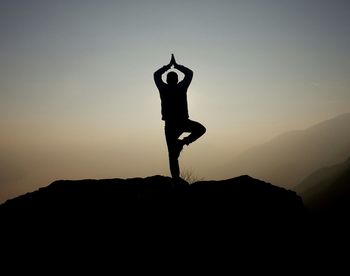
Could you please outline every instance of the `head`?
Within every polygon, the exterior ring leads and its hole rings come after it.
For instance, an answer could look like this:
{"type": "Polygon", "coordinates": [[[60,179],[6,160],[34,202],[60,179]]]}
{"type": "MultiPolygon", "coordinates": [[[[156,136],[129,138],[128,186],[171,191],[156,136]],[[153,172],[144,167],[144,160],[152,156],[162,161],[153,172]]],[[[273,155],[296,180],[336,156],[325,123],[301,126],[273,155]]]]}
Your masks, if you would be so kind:
{"type": "Polygon", "coordinates": [[[178,76],[176,72],[171,71],[171,72],[168,73],[167,76],[166,80],[169,85],[174,85],[178,83],[178,76]]]}

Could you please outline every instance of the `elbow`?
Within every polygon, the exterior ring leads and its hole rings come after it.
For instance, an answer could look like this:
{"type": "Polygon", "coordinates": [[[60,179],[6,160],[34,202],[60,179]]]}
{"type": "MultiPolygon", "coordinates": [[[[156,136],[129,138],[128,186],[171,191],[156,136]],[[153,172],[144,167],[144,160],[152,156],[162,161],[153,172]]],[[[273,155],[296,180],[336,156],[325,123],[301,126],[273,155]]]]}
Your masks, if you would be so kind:
{"type": "Polygon", "coordinates": [[[193,71],[191,69],[187,68],[187,71],[188,75],[194,76],[193,75],[193,71]]]}
{"type": "Polygon", "coordinates": [[[160,74],[157,72],[156,71],[153,75],[154,82],[157,84],[162,82],[161,74],[160,74]]]}
{"type": "Polygon", "coordinates": [[[156,71],[157,72],[154,72],[153,76],[154,80],[156,80],[160,78],[160,74],[156,71]]]}

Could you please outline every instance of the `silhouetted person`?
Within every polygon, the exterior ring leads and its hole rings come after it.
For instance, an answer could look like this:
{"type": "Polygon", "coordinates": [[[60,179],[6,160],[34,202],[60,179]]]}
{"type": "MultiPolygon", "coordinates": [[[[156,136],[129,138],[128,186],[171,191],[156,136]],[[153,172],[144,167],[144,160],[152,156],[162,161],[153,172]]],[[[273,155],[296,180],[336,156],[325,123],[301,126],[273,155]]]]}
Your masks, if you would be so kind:
{"type": "Polygon", "coordinates": [[[165,133],[169,157],[170,170],[173,178],[180,178],[180,172],[178,160],[180,153],[184,145],[188,145],[196,140],[203,135],[206,131],[205,127],[199,123],[189,119],[187,99],[187,90],[192,80],[193,75],[193,71],[182,65],[177,64],[173,54],[170,63],[157,70],[154,74],[154,79],[160,94],[161,102],[161,108],[162,118],[165,122],[165,133]],[[177,73],[172,71],[167,74],[166,83],[162,82],[162,75],[173,66],[185,75],[184,79],[179,83],[177,73]],[[191,134],[181,140],[179,138],[183,132],[188,132],[191,134]]]}

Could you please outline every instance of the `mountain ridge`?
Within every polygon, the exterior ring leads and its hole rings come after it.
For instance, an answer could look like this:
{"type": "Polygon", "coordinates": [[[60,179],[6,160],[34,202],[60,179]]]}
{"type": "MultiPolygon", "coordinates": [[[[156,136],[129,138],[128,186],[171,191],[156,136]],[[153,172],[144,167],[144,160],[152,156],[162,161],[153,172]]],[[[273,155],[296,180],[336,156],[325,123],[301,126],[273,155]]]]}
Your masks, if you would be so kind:
{"type": "Polygon", "coordinates": [[[331,213],[334,215],[340,215],[350,211],[350,204],[348,203],[350,199],[350,157],[343,162],[332,166],[323,167],[317,170],[304,179],[300,184],[295,187],[295,190],[302,196],[306,206],[311,211],[316,213],[321,212],[331,213]]]}
{"type": "Polygon", "coordinates": [[[245,172],[257,178],[266,180],[276,185],[291,189],[300,182],[305,177],[320,167],[329,166],[339,162],[347,157],[350,153],[350,130],[348,126],[350,125],[350,113],[346,113],[333,118],[323,121],[303,130],[296,130],[287,132],[275,137],[269,141],[249,149],[235,158],[231,162],[220,169],[221,173],[225,177],[231,173],[238,174],[245,172]]]}

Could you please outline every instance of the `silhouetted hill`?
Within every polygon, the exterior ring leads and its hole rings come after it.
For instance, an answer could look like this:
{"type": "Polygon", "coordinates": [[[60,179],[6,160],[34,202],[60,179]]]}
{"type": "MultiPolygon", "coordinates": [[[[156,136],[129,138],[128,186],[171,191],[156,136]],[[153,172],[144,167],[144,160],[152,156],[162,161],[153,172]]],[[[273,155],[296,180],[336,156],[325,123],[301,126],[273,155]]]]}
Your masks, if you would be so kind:
{"type": "Polygon", "coordinates": [[[304,252],[309,252],[319,240],[314,235],[316,229],[308,227],[308,215],[305,211],[301,198],[296,193],[244,175],[235,178],[219,181],[201,181],[190,185],[185,182],[178,182],[169,177],[157,176],[143,178],[90,180],[60,180],[38,190],[7,201],[0,206],[0,218],[3,238],[15,252],[14,258],[24,249],[32,256],[37,251],[56,261],[58,266],[65,265],[65,258],[68,254],[73,262],[83,256],[85,266],[100,256],[108,256],[112,264],[120,268],[126,258],[132,267],[143,269],[142,262],[156,266],[169,262],[168,270],[198,260],[198,266],[205,268],[205,263],[216,263],[215,267],[224,260],[236,269],[242,258],[248,261],[260,261],[264,257],[270,262],[273,255],[281,258],[289,263],[288,254],[301,256],[304,252]]]}
{"type": "Polygon", "coordinates": [[[253,178],[245,176],[219,181],[201,181],[190,185],[184,181],[174,181],[171,177],[153,176],[145,178],[94,180],[80,180],[76,181],[64,180],[56,181],[49,185],[34,192],[23,195],[8,201],[0,206],[0,214],[5,218],[12,218],[36,221],[40,224],[48,221],[63,225],[68,222],[72,224],[101,222],[122,227],[151,227],[169,225],[180,227],[202,227],[210,225],[220,226],[229,229],[237,227],[236,222],[243,220],[254,222],[271,220],[286,221],[292,223],[301,219],[304,213],[303,203],[300,197],[294,192],[283,189],[253,178]]]}
{"type": "Polygon", "coordinates": [[[348,214],[350,210],[350,157],[344,162],[337,165],[320,169],[316,171],[306,178],[297,186],[295,188],[303,198],[305,204],[307,208],[314,212],[330,213],[333,215],[337,215],[348,214]]]}
{"type": "Polygon", "coordinates": [[[229,164],[222,169],[224,176],[235,174],[239,174],[243,172],[258,178],[263,179],[279,186],[286,187],[290,189],[301,182],[306,176],[321,167],[329,166],[338,163],[347,158],[350,153],[350,112],[337,117],[320,123],[312,127],[303,130],[287,132],[273,139],[269,142],[255,147],[247,151],[236,158],[229,164]]]}

